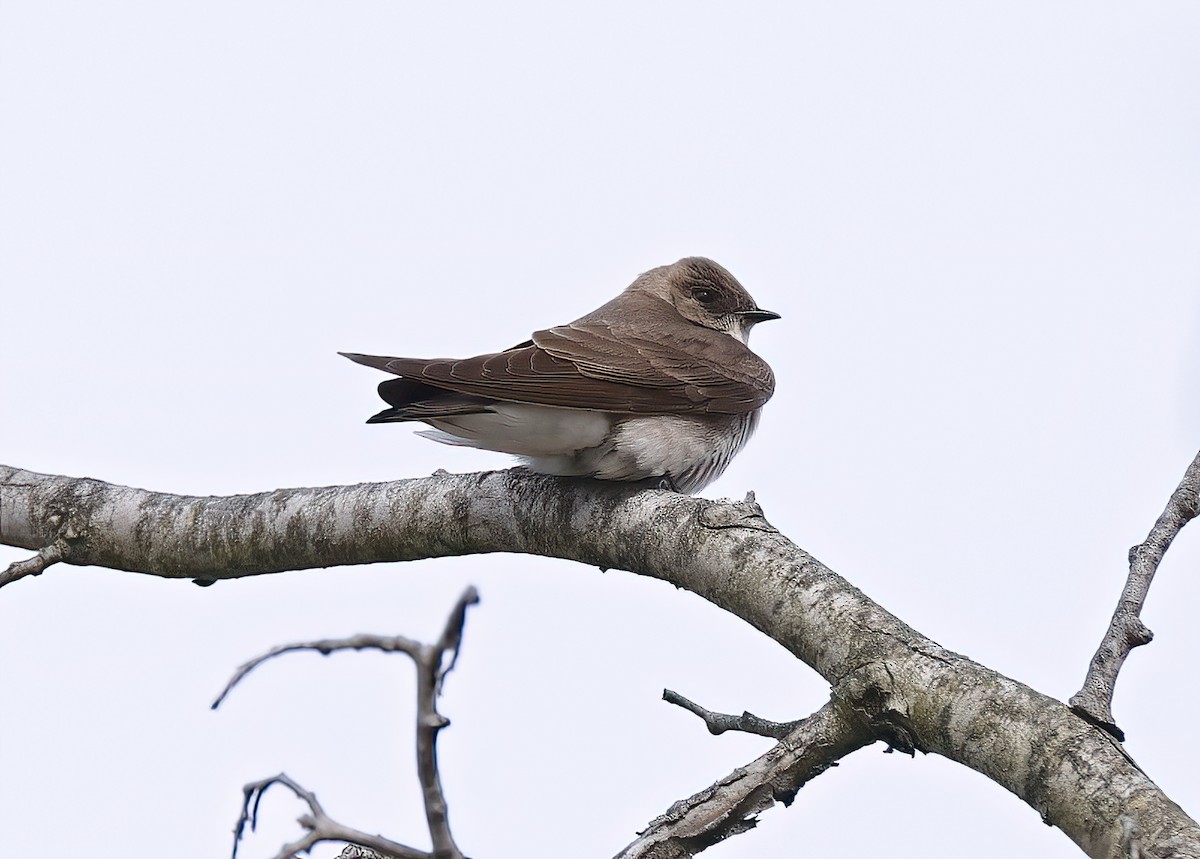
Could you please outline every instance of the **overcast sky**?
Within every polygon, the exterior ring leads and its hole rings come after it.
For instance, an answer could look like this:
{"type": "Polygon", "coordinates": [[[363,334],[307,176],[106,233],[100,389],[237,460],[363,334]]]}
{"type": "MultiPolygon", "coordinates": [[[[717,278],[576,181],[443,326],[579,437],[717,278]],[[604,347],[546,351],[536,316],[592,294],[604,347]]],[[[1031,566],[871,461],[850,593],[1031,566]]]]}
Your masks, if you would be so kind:
{"type": "MultiPolygon", "coordinates": [[[[1200,444],[1200,4],[1176,3],[494,4],[379,2],[13,2],[0,2],[0,463],[168,491],[223,494],[507,467],[506,456],[436,446],[399,425],[367,426],[380,376],[335,352],[460,356],[502,348],[601,305],[642,271],[693,253],[716,258],[783,320],[756,328],[751,346],[773,365],[779,384],[754,440],[706,495],[740,497],[753,488],[771,522],[904,620],[947,646],[1065,701],[1078,687],[1122,585],[1127,548],[1143,538],[1200,444]]],[[[237,664],[277,643],[364,631],[432,638],[466,583],[482,591],[444,700],[443,775],[458,843],[473,857],[612,855],[655,815],[770,747],[763,738],[709,735],[697,719],[658,700],[666,686],[712,708],[792,720],[823,703],[827,684],[776,645],[692,595],[626,573],[507,555],[283,574],[198,588],[188,583],[65,565],[0,592],[0,855],[202,858],[226,855],[243,783],[284,770],[318,793],[331,815],[359,828],[426,845],[412,750],[413,672],[399,657],[296,655],[261,668],[214,715],[206,707],[237,664]]],[[[709,856],[1075,857],[1076,847],[994,783],[942,758],[883,755],[878,747],[857,753],[709,856]]],[[[1194,730],[1200,630],[1200,524],[1168,553],[1144,614],[1156,641],[1132,655],[1114,706],[1131,754],[1184,809],[1200,810],[1194,730]]],[[[265,826],[242,855],[266,858],[296,835],[298,806],[281,795],[264,803],[265,826]]],[[[3,564],[29,554],[0,548],[3,564]]]]}

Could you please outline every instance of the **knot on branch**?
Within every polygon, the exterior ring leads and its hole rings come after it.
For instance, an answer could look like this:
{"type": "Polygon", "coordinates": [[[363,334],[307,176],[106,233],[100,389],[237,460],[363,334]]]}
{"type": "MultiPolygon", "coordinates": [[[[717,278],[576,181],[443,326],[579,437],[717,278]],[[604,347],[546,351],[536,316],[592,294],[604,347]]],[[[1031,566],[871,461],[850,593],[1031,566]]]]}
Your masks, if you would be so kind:
{"type": "Polygon", "coordinates": [[[1143,646],[1151,642],[1154,636],[1153,631],[1148,628],[1139,618],[1133,617],[1125,628],[1126,639],[1131,647],[1143,646]]]}
{"type": "Polygon", "coordinates": [[[909,703],[900,693],[885,663],[872,662],[861,666],[845,676],[832,689],[834,701],[868,730],[872,736],[888,744],[887,753],[897,751],[914,756],[916,751],[927,752],[917,739],[918,733],[911,720],[909,703]]]}
{"type": "Polygon", "coordinates": [[[1129,815],[1123,814],[1117,819],[1121,826],[1121,850],[1123,855],[1132,859],[1141,859],[1146,855],[1142,849],[1142,831],[1136,820],[1129,815]]]}
{"type": "Polygon", "coordinates": [[[70,542],[86,539],[87,529],[83,526],[95,504],[96,496],[105,494],[111,486],[107,483],[91,478],[80,478],[54,488],[52,492],[45,497],[44,508],[48,515],[45,520],[55,531],[53,536],[70,542]]]}
{"type": "Polygon", "coordinates": [[[761,507],[754,499],[753,493],[748,493],[746,500],[738,502],[726,500],[706,503],[699,513],[698,522],[703,527],[716,530],[734,528],[744,528],[769,533],[778,533],[778,530],[767,521],[761,507]]]}

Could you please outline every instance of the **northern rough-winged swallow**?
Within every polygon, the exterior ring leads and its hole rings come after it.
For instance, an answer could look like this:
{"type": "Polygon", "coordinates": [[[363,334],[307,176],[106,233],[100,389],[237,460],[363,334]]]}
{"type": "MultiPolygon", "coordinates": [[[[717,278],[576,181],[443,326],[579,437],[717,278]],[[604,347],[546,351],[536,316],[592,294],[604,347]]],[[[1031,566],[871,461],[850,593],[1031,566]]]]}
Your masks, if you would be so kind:
{"type": "Polygon", "coordinates": [[[644,273],[617,297],[574,322],[534,333],[531,339],[508,350],[464,359],[415,359],[343,353],[348,359],[400,376],[380,383],[379,394],[391,406],[370,418],[367,423],[420,421],[434,427],[417,434],[446,444],[479,448],[517,455],[532,471],[622,481],[659,478],[683,493],[694,493],[718,477],[754,431],[762,406],[773,394],[774,378],[770,367],[745,345],[752,325],[779,315],[759,308],[741,284],[724,268],[705,258],[691,257],[644,273]]]}

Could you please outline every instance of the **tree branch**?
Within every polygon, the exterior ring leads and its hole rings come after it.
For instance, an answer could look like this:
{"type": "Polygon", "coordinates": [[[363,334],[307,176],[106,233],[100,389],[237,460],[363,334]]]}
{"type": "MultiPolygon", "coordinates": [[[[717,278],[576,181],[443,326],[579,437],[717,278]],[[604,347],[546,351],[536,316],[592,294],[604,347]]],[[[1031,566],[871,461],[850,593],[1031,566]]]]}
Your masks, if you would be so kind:
{"type": "Polygon", "coordinates": [[[1116,679],[1126,659],[1133,648],[1149,643],[1154,635],[1141,620],[1140,614],[1155,574],[1168,548],[1185,525],[1200,513],[1200,453],[1198,453],[1144,542],[1131,548],[1129,552],[1129,574],[1108,628],[1091,662],[1082,688],[1069,701],[1072,711],[1124,741],[1124,733],[1116,724],[1111,709],[1116,679]]]}
{"type": "Polygon", "coordinates": [[[779,800],[787,807],[804,784],[837,764],[838,760],[874,741],[873,732],[832,699],[813,715],[792,724],[792,730],[771,750],[746,766],[740,767],[710,787],[671,806],[666,813],[652,821],[636,840],[618,854],[616,859],[686,859],[726,839],[757,826],[756,816],[779,800]]]}
{"type": "Polygon", "coordinates": [[[766,720],[745,710],[740,716],[718,713],[708,710],[670,689],[664,689],[663,700],[689,711],[701,718],[711,734],[718,735],[730,730],[744,732],[780,740],[797,727],[800,721],[782,723],[766,720]]]}
{"type": "Polygon", "coordinates": [[[48,567],[65,559],[69,553],[69,546],[63,539],[57,539],[54,543],[39,550],[32,558],[11,563],[3,574],[0,574],[0,588],[27,576],[34,576],[39,575],[48,567]]]}
{"type": "Polygon", "coordinates": [[[449,725],[449,721],[437,711],[436,704],[445,676],[456,664],[468,606],[479,603],[479,594],[473,586],[466,589],[456,604],[437,643],[433,645],[423,645],[418,663],[418,705],[417,750],[418,774],[422,788],[434,855],[438,859],[463,859],[463,855],[454,842],[448,822],[448,813],[437,764],[436,745],[438,733],[449,725]]]}
{"type": "Polygon", "coordinates": [[[343,639],[330,639],[278,646],[240,666],[210,708],[217,709],[234,687],[259,665],[281,654],[313,649],[324,655],[340,650],[378,649],[387,652],[403,652],[412,658],[416,666],[418,692],[416,730],[418,771],[433,848],[429,854],[374,836],[362,841],[357,831],[346,828],[326,816],[313,795],[282,774],[246,786],[242,815],[235,830],[234,859],[246,824],[256,825],[258,801],[272,784],[284,784],[309,804],[311,814],[299,820],[308,831],[306,837],[283,848],[281,859],[309,849],[319,841],[338,840],[352,842],[401,859],[464,859],[452,837],[437,763],[436,744],[438,732],[449,725],[449,721],[437,711],[436,702],[446,675],[456,664],[468,607],[480,601],[475,587],[468,587],[456,602],[437,644],[426,645],[401,636],[388,637],[362,634],[343,639]],[[355,837],[342,837],[334,832],[355,833],[355,837]]]}
{"type": "Polygon", "coordinates": [[[348,638],[338,639],[325,639],[309,642],[301,642],[277,646],[239,666],[222,691],[209,707],[214,710],[218,709],[233,688],[238,684],[253,670],[270,659],[291,652],[314,650],[326,656],[338,650],[352,649],[356,650],[373,649],[389,652],[404,652],[417,661],[420,657],[421,643],[399,636],[390,637],[368,634],[359,634],[348,638]]]}
{"type": "Polygon", "coordinates": [[[1094,857],[1116,856],[1125,837],[1122,814],[1142,833],[1141,850],[1170,844],[1177,859],[1200,856],[1200,828],[1124,755],[1112,739],[1057,701],[946,649],[907,626],[770,526],[756,505],[713,501],[595,481],[559,479],[513,470],[341,487],[279,490],[257,495],[203,498],[172,495],[0,467],[0,543],[33,548],[49,545],[69,526],[75,535],[67,563],[103,566],[170,577],[221,579],[287,570],[501,551],[530,553],[629,571],[671,582],[742,618],[791,651],[839,689],[839,700],[891,747],[941,754],[979,771],[1023,799],[1094,857]]]}
{"type": "Polygon", "coordinates": [[[307,852],[318,843],[329,841],[346,842],[369,848],[387,859],[434,859],[432,854],[342,825],[326,815],[313,793],[305,789],[284,773],[245,786],[242,812],[236,827],[232,858],[236,859],[238,846],[248,824],[252,832],[256,828],[259,803],[271,785],[280,784],[287,788],[308,805],[309,813],[297,819],[307,833],[299,839],[284,845],[274,859],[294,859],[298,854],[307,852]]]}

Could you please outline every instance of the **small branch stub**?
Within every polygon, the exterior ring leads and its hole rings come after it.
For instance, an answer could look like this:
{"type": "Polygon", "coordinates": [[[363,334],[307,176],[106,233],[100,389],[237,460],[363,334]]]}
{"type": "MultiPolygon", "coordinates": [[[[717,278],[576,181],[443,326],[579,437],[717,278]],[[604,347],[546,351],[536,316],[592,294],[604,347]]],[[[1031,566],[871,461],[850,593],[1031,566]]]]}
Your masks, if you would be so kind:
{"type": "Polygon", "coordinates": [[[40,550],[32,558],[11,563],[0,577],[0,588],[25,577],[39,575],[47,568],[66,559],[69,554],[69,545],[61,539],[40,550]]]}
{"type": "Polygon", "coordinates": [[[705,723],[710,733],[717,735],[730,731],[739,731],[780,740],[796,728],[800,721],[780,723],[767,720],[745,711],[739,716],[719,713],[708,710],[670,689],[663,689],[663,700],[687,710],[701,718],[705,723]]]}

